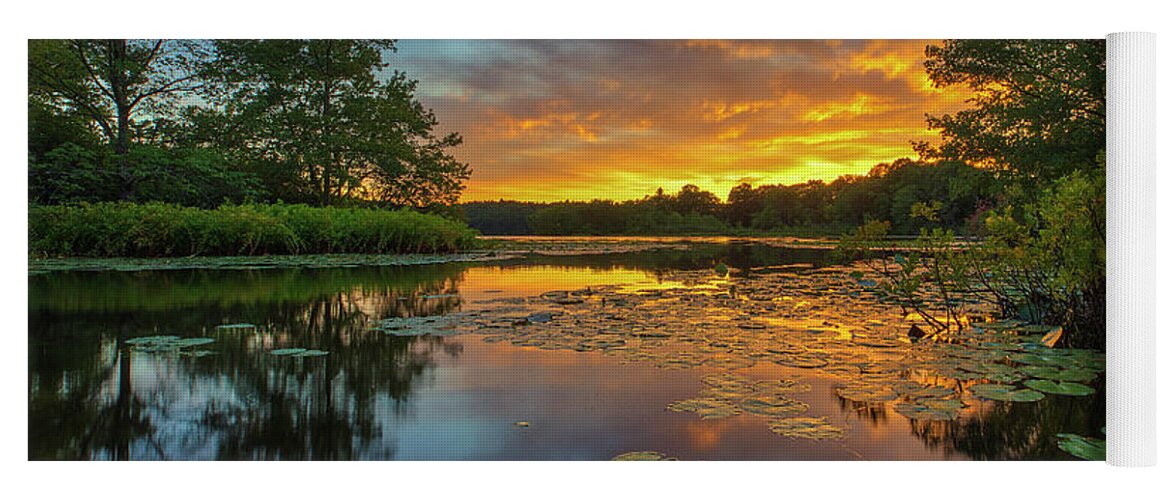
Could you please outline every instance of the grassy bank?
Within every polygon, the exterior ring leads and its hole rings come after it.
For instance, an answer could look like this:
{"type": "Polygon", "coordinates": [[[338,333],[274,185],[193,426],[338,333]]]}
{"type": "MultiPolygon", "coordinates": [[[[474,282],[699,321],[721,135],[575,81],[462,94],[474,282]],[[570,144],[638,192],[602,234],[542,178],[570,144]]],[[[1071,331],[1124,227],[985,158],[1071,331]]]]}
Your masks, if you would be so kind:
{"type": "Polygon", "coordinates": [[[29,251],[34,256],[57,257],[151,257],[324,254],[329,253],[360,253],[364,254],[453,252],[468,249],[475,245],[475,231],[458,222],[409,210],[387,210],[348,208],[317,208],[300,205],[228,205],[211,210],[165,204],[99,203],[67,206],[35,206],[29,208],[29,251]]]}

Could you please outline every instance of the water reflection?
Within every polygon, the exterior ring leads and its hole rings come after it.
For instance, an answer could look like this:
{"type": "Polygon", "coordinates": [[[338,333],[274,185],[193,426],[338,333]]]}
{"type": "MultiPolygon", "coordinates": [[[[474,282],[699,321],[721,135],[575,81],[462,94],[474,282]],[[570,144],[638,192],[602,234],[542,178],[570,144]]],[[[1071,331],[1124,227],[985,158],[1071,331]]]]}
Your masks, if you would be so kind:
{"type": "Polygon", "coordinates": [[[1036,404],[990,403],[970,410],[960,422],[911,421],[885,407],[852,403],[833,395],[841,380],[768,363],[746,370],[759,379],[800,379],[814,388],[805,400],[815,415],[827,415],[852,430],[841,443],[787,440],[770,433],[761,417],[746,415],[711,422],[664,410],[668,403],[696,395],[709,368],[667,371],[596,352],[556,351],[483,342],[481,335],[398,337],[370,328],[384,318],[471,313],[499,300],[602,285],[656,285],[673,269],[709,269],[719,261],[740,269],[801,263],[817,266],[830,262],[829,251],[710,244],[690,250],[583,256],[535,256],[522,262],[361,268],[54,273],[29,277],[29,459],[605,459],[626,451],[650,449],[687,459],[822,459],[1061,458],[1050,435],[1104,426],[1104,387],[1095,398],[1049,398],[1036,404]],[[126,341],[151,334],[214,338],[211,355],[199,357],[132,350],[126,341]],[[331,354],[313,359],[272,356],[272,349],[291,347],[325,350],[331,354]],[[248,323],[256,328],[218,329],[217,325],[248,323]],[[531,429],[513,427],[518,420],[533,422],[531,429]]]}
{"type": "Polygon", "coordinates": [[[353,459],[357,447],[381,434],[374,415],[389,408],[375,407],[379,398],[389,398],[391,411],[406,402],[437,356],[457,357],[462,345],[453,339],[392,337],[368,330],[370,322],[381,318],[445,314],[461,306],[456,287],[463,268],[454,265],[391,269],[255,271],[213,274],[205,271],[152,273],[136,277],[118,273],[54,275],[30,278],[30,458],[82,459],[251,458],[312,459],[353,459]],[[126,339],[149,335],[215,337],[214,355],[193,359],[172,354],[130,351],[126,339]],[[271,356],[270,349],[294,346],[311,347],[336,354],[319,358],[294,359],[271,356]],[[253,323],[256,331],[242,332],[216,329],[224,323],[253,323]]]}

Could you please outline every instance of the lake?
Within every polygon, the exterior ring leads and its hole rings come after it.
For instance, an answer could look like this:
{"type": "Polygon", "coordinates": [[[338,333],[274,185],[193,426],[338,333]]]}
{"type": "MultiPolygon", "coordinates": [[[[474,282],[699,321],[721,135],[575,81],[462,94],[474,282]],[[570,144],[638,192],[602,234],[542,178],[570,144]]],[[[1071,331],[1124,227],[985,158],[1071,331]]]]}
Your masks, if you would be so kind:
{"type": "MultiPolygon", "coordinates": [[[[925,460],[1072,459],[1056,446],[1058,433],[1100,436],[1106,420],[1103,376],[1082,381],[1096,390],[1087,397],[1049,394],[1037,401],[1005,401],[972,393],[972,387],[1043,373],[1051,359],[1000,339],[1015,327],[985,317],[977,347],[915,344],[904,338],[909,319],[879,294],[855,264],[837,262],[826,247],[799,248],[737,241],[703,241],[679,248],[592,255],[532,255],[521,259],[399,266],[289,267],[123,271],[58,271],[29,275],[29,459],[85,460],[606,460],[628,452],[652,451],[683,460],[925,460]],[[713,271],[718,262],[733,269],[727,278],[713,271]]],[[[1100,364],[1099,354],[1073,351],[1053,354],[1088,367],[1100,364]]]]}

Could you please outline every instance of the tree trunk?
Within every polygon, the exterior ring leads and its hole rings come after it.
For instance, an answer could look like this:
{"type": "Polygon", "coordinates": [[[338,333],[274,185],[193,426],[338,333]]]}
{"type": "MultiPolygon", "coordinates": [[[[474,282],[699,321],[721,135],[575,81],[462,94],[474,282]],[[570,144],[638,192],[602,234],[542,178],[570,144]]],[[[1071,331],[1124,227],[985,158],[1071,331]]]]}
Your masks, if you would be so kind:
{"type": "Polygon", "coordinates": [[[133,177],[130,166],[129,155],[130,127],[129,123],[131,108],[128,92],[130,83],[127,77],[127,40],[107,40],[107,49],[110,89],[114,99],[117,126],[113,146],[118,168],[118,175],[121,181],[120,196],[121,200],[129,200],[133,195],[132,185],[133,177]]]}

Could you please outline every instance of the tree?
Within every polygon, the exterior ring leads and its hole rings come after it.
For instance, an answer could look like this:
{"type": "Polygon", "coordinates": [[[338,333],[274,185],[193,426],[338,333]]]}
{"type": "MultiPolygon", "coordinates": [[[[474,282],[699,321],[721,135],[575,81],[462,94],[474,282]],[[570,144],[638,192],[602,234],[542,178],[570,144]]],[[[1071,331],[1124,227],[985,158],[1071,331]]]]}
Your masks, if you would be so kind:
{"type": "Polygon", "coordinates": [[[759,212],[762,206],[760,193],[747,183],[741,183],[730,190],[725,215],[728,221],[735,226],[747,226],[751,223],[752,217],[755,213],[759,212]]]}
{"type": "Polygon", "coordinates": [[[675,197],[675,211],[685,215],[694,213],[699,214],[714,214],[720,203],[719,198],[710,192],[702,190],[696,185],[689,184],[682,187],[680,191],[675,197]]]}
{"type": "Polygon", "coordinates": [[[935,86],[967,85],[974,93],[970,101],[973,107],[948,115],[928,117],[929,127],[941,131],[942,142],[937,146],[921,143],[916,147],[924,157],[962,160],[999,170],[1018,178],[1049,183],[1076,170],[1093,170],[1096,166],[1095,158],[1105,145],[1105,40],[949,40],[940,45],[927,46],[925,68],[935,86]]]}
{"type": "Polygon", "coordinates": [[[196,122],[203,124],[202,137],[233,153],[237,158],[264,172],[265,181],[281,186],[275,193],[281,198],[304,198],[328,206],[343,198],[371,200],[395,206],[418,206],[455,202],[471,169],[454,159],[446,150],[461,143],[459,134],[436,135],[437,118],[415,99],[416,82],[389,68],[384,56],[395,49],[392,41],[374,40],[242,40],[216,42],[217,59],[213,66],[216,85],[209,87],[208,98],[220,109],[195,113],[196,122]]]}
{"type": "Polygon", "coordinates": [[[101,133],[116,156],[117,174],[121,181],[120,196],[124,200],[131,197],[136,176],[130,158],[133,129],[143,117],[162,115],[174,107],[182,96],[198,89],[201,83],[199,72],[207,52],[205,43],[187,40],[30,40],[28,54],[30,101],[84,118],[101,133]]]}

